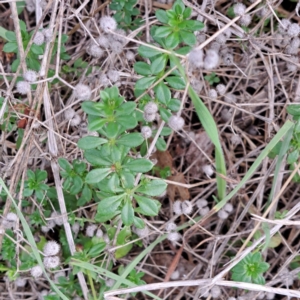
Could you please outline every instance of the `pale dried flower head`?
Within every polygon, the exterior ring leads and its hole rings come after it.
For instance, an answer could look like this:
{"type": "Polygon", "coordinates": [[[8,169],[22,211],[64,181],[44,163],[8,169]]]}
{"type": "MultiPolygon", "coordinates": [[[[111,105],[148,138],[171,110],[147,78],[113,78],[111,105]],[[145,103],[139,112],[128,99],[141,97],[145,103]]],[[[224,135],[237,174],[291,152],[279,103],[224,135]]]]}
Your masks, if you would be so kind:
{"type": "Polygon", "coordinates": [[[43,260],[45,268],[48,269],[52,269],[58,267],[60,263],[60,258],[57,256],[48,256],[43,258],[45,259],[43,260]]]}
{"type": "Polygon", "coordinates": [[[87,100],[91,98],[91,91],[90,87],[84,84],[80,83],[78,83],[75,87],[73,91],[73,96],[79,100],[87,100]]]}
{"type": "Polygon", "coordinates": [[[31,82],[33,82],[37,80],[37,73],[35,71],[31,70],[27,70],[23,75],[23,77],[26,81],[31,82]]]}
{"type": "Polygon", "coordinates": [[[53,256],[58,254],[60,250],[60,245],[55,241],[48,241],[45,245],[43,249],[43,252],[45,256],[53,256]]]}
{"type": "Polygon", "coordinates": [[[30,272],[32,276],[32,277],[36,278],[40,277],[43,273],[42,269],[39,265],[35,265],[37,266],[32,267],[30,271],[30,272]]]}
{"type": "Polygon", "coordinates": [[[184,123],[184,119],[182,117],[175,115],[173,115],[169,118],[168,123],[169,127],[175,131],[179,131],[179,130],[183,129],[184,123]]]}
{"type": "Polygon", "coordinates": [[[93,237],[95,234],[95,230],[97,229],[97,225],[93,224],[89,225],[88,225],[86,229],[86,236],[91,237],[93,237]]]}
{"type": "Polygon", "coordinates": [[[145,140],[146,139],[147,139],[151,137],[152,135],[152,129],[148,126],[143,126],[141,130],[141,133],[145,140]]]}
{"type": "Polygon", "coordinates": [[[36,32],[35,37],[34,35],[33,42],[34,44],[39,46],[43,44],[45,40],[45,38],[42,32],[41,31],[37,31],[39,32],[36,32]]]}
{"type": "Polygon", "coordinates": [[[26,81],[19,81],[19,83],[18,81],[16,85],[17,91],[17,92],[24,95],[31,91],[30,83],[29,83],[26,81]]]}
{"type": "Polygon", "coordinates": [[[107,16],[102,16],[100,20],[100,27],[104,32],[109,33],[110,31],[114,31],[117,27],[117,23],[115,19],[113,17],[107,16]]]}

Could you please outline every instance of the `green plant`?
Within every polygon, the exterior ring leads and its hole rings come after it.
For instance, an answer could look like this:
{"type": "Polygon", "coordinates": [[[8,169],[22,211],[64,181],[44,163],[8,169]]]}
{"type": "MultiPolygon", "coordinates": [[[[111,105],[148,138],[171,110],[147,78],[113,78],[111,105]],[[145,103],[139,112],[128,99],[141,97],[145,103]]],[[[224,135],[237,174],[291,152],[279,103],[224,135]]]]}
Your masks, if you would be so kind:
{"type": "Polygon", "coordinates": [[[113,0],[110,4],[110,9],[117,11],[114,15],[115,20],[119,23],[118,24],[121,28],[134,30],[142,25],[143,21],[142,19],[137,17],[140,14],[140,10],[135,7],[138,1],[139,0],[113,0]]]}
{"type": "Polygon", "coordinates": [[[262,274],[268,270],[270,266],[267,262],[262,261],[262,257],[260,253],[256,252],[257,253],[250,253],[242,260],[235,266],[231,269],[232,274],[231,278],[235,281],[253,283],[259,284],[263,284],[265,283],[265,279],[262,274]]]}
{"type": "Polygon", "coordinates": [[[207,80],[210,85],[213,85],[215,83],[219,83],[220,81],[219,77],[217,77],[215,72],[212,72],[211,74],[204,76],[205,80],[207,80]]]}

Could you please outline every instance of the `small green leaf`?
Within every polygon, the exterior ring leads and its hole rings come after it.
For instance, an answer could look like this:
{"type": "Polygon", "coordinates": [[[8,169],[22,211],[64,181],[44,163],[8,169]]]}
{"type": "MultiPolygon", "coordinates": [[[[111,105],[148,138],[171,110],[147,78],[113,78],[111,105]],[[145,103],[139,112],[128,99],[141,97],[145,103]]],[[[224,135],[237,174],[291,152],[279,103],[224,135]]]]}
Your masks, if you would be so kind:
{"type": "Polygon", "coordinates": [[[63,158],[60,158],[59,157],[58,162],[60,166],[60,167],[68,172],[72,170],[72,166],[67,160],[63,158]]]}
{"type": "Polygon", "coordinates": [[[123,207],[121,213],[121,217],[124,224],[124,225],[129,226],[131,226],[133,224],[134,218],[134,211],[130,199],[127,199],[124,206],[123,207]]]}
{"type": "Polygon", "coordinates": [[[183,41],[188,45],[192,46],[195,45],[197,40],[196,41],[196,37],[193,33],[186,31],[180,31],[180,36],[183,41]]]}
{"type": "Polygon", "coordinates": [[[125,134],[120,137],[117,141],[117,144],[122,145],[129,147],[136,147],[142,144],[144,140],[143,136],[139,133],[132,133],[128,134],[125,134]]]}
{"type": "Polygon", "coordinates": [[[156,75],[163,71],[164,70],[166,65],[167,59],[166,55],[161,55],[154,59],[150,66],[152,74],[156,75]]]}
{"type": "Polygon", "coordinates": [[[184,81],[181,77],[177,76],[170,76],[165,79],[169,84],[172,88],[176,89],[181,90],[185,89],[186,85],[184,81]]]}
{"type": "Polygon", "coordinates": [[[16,36],[14,32],[12,31],[6,31],[5,34],[5,38],[6,36],[7,40],[11,42],[16,41],[16,36]]]}
{"type": "Polygon", "coordinates": [[[124,164],[123,167],[128,169],[133,172],[145,173],[149,171],[153,168],[153,164],[150,160],[142,158],[140,159],[135,159],[124,164]]]}
{"type": "Polygon", "coordinates": [[[158,9],[160,10],[156,10],[155,15],[159,22],[160,21],[162,23],[163,23],[167,24],[169,19],[167,15],[165,10],[164,10],[158,9]]]}
{"type": "Polygon", "coordinates": [[[152,72],[151,72],[149,64],[148,64],[144,62],[136,62],[134,65],[134,69],[136,73],[144,76],[147,76],[152,74],[152,72]]]}
{"type": "Polygon", "coordinates": [[[172,33],[168,36],[168,37],[165,42],[167,48],[169,49],[173,49],[177,47],[180,42],[180,37],[178,32],[174,32],[172,33]]]}
{"type": "Polygon", "coordinates": [[[93,258],[100,255],[102,251],[106,248],[106,243],[104,242],[99,242],[99,243],[93,246],[92,247],[88,252],[88,256],[92,258],[93,258]]]}
{"type": "Polygon", "coordinates": [[[138,53],[143,57],[147,58],[151,58],[157,55],[161,54],[161,52],[160,51],[155,49],[151,47],[145,46],[144,47],[143,45],[138,48],[138,53]]]}
{"type": "Polygon", "coordinates": [[[162,180],[151,180],[151,181],[146,183],[146,184],[141,185],[136,191],[147,195],[150,196],[158,196],[162,194],[166,189],[167,188],[167,184],[162,180]]]}
{"type": "Polygon", "coordinates": [[[94,169],[87,174],[86,179],[85,178],[86,183],[93,184],[97,183],[104,179],[106,177],[111,173],[111,168],[97,168],[99,169],[94,169]]]}
{"type": "Polygon", "coordinates": [[[31,49],[32,52],[37,55],[42,55],[44,52],[42,47],[34,44],[32,44],[31,49]]]}
{"type": "Polygon", "coordinates": [[[121,195],[115,196],[114,196],[106,198],[100,201],[97,208],[97,212],[102,215],[110,214],[116,212],[121,203],[123,198],[124,198],[124,194],[121,195]]]}
{"type": "Polygon", "coordinates": [[[145,90],[149,88],[156,80],[156,77],[145,77],[143,78],[142,78],[138,80],[137,81],[135,85],[135,89],[140,90],[145,90]]]}
{"type": "Polygon", "coordinates": [[[89,123],[88,127],[89,131],[97,131],[101,129],[107,122],[107,120],[105,119],[98,118],[100,119],[96,119],[89,123]]]}
{"type": "Polygon", "coordinates": [[[159,84],[155,86],[154,90],[155,90],[157,100],[162,103],[166,105],[168,104],[168,103],[171,99],[171,94],[170,90],[166,85],[164,82],[160,82],[159,84]]]}
{"type": "Polygon", "coordinates": [[[98,147],[103,144],[108,142],[108,140],[98,137],[91,136],[87,136],[82,138],[78,140],[78,146],[79,148],[84,150],[93,149],[98,147]]]}
{"type": "Polygon", "coordinates": [[[172,113],[168,110],[162,107],[160,107],[159,110],[161,118],[167,123],[169,119],[172,115],[172,113]]]}
{"type": "Polygon", "coordinates": [[[290,115],[295,116],[300,116],[300,104],[295,104],[297,105],[288,105],[287,107],[287,111],[290,115]]]}
{"type": "Polygon", "coordinates": [[[3,51],[9,53],[13,52],[16,53],[17,53],[18,46],[16,42],[9,42],[5,44],[3,48],[3,51]]]}
{"type": "Polygon", "coordinates": [[[164,139],[160,137],[159,137],[156,143],[156,146],[158,150],[163,152],[167,150],[167,145],[164,139]]]}
{"type": "Polygon", "coordinates": [[[180,100],[176,99],[171,99],[168,104],[169,105],[167,105],[170,110],[175,112],[179,111],[181,103],[180,100]]]}
{"type": "Polygon", "coordinates": [[[39,182],[43,181],[47,179],[47,175],[48,175],[46,171],[44,170],[37,170],[36,173],[36,181],[39,182]]]}
{"type": "Polygon", "coordinates": [[[139,206],[140,207],[136,210],[146,216],[157,216],[160,208],[160,203],[156,200],[142,196],[134,195],[134,197],[136,200],[139,206]]]}
{"type": "Polygon", "coordinates": [[[294,163],[298,160],[299,156],[299,150],[297,149],[288,154],[287,161],[288,164],[292,164],[294,163]]]}
{"type": "Polygon", "coordinates": [[[160,26],[162,27],[158,27],[155,32],[155,37],[160,38],[164,38],[171,34],[173,31],[173,29],[172,28],[168,26],[169,27],[165,26],[160,26]]]}

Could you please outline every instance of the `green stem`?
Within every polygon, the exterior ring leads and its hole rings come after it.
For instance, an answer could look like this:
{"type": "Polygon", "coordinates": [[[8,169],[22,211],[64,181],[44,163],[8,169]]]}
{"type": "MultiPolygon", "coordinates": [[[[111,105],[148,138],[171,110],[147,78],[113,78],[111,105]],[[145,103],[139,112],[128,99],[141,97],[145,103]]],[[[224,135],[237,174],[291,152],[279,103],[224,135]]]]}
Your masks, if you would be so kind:
{"type": "Polygon", "coordinates": [[[97,297],[94,285],[92,276],[91,275],[90,271],[87,270],[87,272],[86,270],[90,286],[92,291],[93,299],[96,300],[97,300],[97,297]]]}

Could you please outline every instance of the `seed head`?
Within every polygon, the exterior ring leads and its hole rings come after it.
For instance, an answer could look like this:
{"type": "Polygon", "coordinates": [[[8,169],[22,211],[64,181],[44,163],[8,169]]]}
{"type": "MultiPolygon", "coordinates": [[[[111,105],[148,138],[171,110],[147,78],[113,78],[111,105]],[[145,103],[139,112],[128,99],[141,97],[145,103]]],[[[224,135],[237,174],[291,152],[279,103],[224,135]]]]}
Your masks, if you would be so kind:
{"type": "Polygon", "coordinates": [[[269,300],[273,300],[275,297],[275,293],[269,292],[266,294],[266,299],[269,300]]]}
{"type": "Polygon", "coordinates": [[[119,35],[113,34],[112,37],[115,41],[121,42],[119,43],[124,44],[126,43],[126,34],[125,30],[121,29],[116,29],[115,32],[116,33],[119,35]]]}
{"type": "Polygon", "coordinates": [[[242,141],[240,136],[238,135],[233,134],[230,139],[232,145],[237,146],[235,145],[241,144],[242,141]]]}
{"type": "Polygon", "coordinates": [[[42,35],[43,33],[46,42],[51,42],[53,36],[53,32],[50,28],[46,28],[42,30],[42,35]]]}
{"type": "Polygon", "coordinates": [[[108,86],[110,83],[108,77],[107,78],[106,74],[102,73],[100,76],[99,81],[100,85],[104,86],[108,86]]]}
{"type": "Polygon", "coordinates": [[[204,68],[209,70],[214,68],[218,66],[219,62],[219,56],[217,52],[213,50],[207,50],[204,61],[204,68]]]}
{"type": "Polygon", "coordinates": [[[105,285],[108,287],[112,287],[114,284],[115,282],[116,281],[110,278],[106,280],[105,281],[105,285]]]}
{"type": "Polygon", "coordinates": [[[282,19],[280,23],[279,22],[279,26],[278,28],[279,32],[283,34],[286,33],[287,30],[290,25],[292,24],[290,20],[286,19],[282,19]]]}
{"type": "Polygon", "coordinates": [[[18,81],[16,85],[17,91],[17,92],[24,95],[28,93],[29,91],[30,93],[30,84],[28,82],[24,81],[19,81],[19,83],[18,81]]]}
{"type": "Polygon", "coordinates": [[[229,213],[231,213],[233,210],[233,205],[230,203],[226,203],[224,207],[224,210],[229,213]]]}
{"type": "Polygon", "coordinates": [[[101,35],[97,38],[96,39],[96,40],[99,45],[100,46],[106,49],[108,49],[110,44],[110,42],[106,35],[101,35]]]}
{"type": "Polygon", "coordinates": [[[20,277],[18,277],[15,281],[16,288],[17,287],[24,287],[27,283],[27,279],[20,277]]]}
{"type": "Polygon", "coordinates": [[[126,59],[129,61],[133,61],[135,59],[135,55],[134,52],[130,51],[127,51],[125,55],[126,55],[126,59]]]}
{"type": "Polygon", "coordinates": [[[214,171],[211,165],[204,165],[203,167],[202,165],[202,171],[207,175],[205,176],[211,177],[214,173],[214,171]]]}
{"type": "Polygon", "coordinates": [[[191,202],[187,200],[186,200],[181,203],[182,213],[188,215],[192,213],[193,207],[193,206],[191,202]]]}
{"type": "Polygon", "coordinates": [[[75,115],[70,122],[70,125],[73,126],[78,126],[80,124],[81,120],[81,119],[80,115],[76,114],[75,115]]]}
{"type": "Polygon", "coordinates": [[[76,222],[72,225],[72,229],[75,234],[79,234],[78,233],[80,229],[80,225],[79,222],[76,222]]]}
{"type": "MultiPolygon", "coordinates": [[[[49,229],[53,229],[56,225],[56,222],[55,221],[51,219],[52,220],[48,220],[46,224],[46,225],[49,229]]],[[[55,215],[56,217],[56,214],[55,215]]]]}
{"type": "Polygon", "coordinates": [[[60,250],[60,245],[55,241],[50,241],[46,243],[43,249],[44,255],[47,256],[53,256],[58,254],[60,250]]]}
{"type": "Polygon", "coordinates": [[[120,79],[119,72],[115,70],[110,69],[107,74],[108,77],[113,83],[118,81],[120,79]]]}
{"type": "Polygon", "coordinates": [[[34,2],[30,0],[26,0],[25,3],[26,1],[26,9],[30,12],[34,12],[36,7],[35,6],[35,2],[34,2]]]}
{"type": "Polygon", "coordinates": [[[248,14],[246,14],[242,16],[239,20],[240,25],[245,26],[245,27],[249,26],[252,20],[252,17],[248,14]]]}
{"type": "Polygon", "coordinates": [[[112,41],[110,45],[110,47],[113,53],[117,54],[121,54],[123,51],[123,47],[122,43],[121,43],[117,41],[112,41]]]}
{"type": "Polygon", "coordinates": [[[90,87],[84,84],[78,83],[73,91],[73,95],[79,100],[87,100],[91,98],[91,91],[90,87]]]}
{"type": "Polygon", "coordinates": [[[235,15],[240,16],[244,15],[246,8],[246,6],[242,3],[238,3],[234,5],[233,10],[235,15]]]}
{"type": "Polygon", "coordinates": [[[16,222],[18,218],[16,214],[12,212],[9,212],[6,217],[7,221],[14,223],[16,222]]]}
{"type": "Polygon", "coordinates": [[[156,116],[156,114],[151,114],[145,113],[144,112],[143,117],[146,122],[151,122],[155,120],[156,116]]]}
{"type": "Polygon", "coordinates": [[[203,217],[207,215],[208,214],[210,210],[209,207],[203,207],[205,208],[201,208],[199,211],[199,215],[203,217]]]}
{"type": "Polygon", "coordinates": [[[62,277],[66,277],[65,274],[65,272],[61,271],[57,272],[54,274],[54,281],[55,283],[59,283],[59,278],[62,277]]]}
{"type": "Polygon", "coordinates": [[[184,119],[182,117],[175,115],[173,115],[169,118],[168,123],[169,127],[175,131],[178,131],[182,129],[184,125],[184,119]]]}
{"type": "Polygon", "coordinates": [[[51,213],[51,218],[53,218],[53,220],[55,223],[55,224],[59,226],[63,225],[64,221],[62,216],[61,218],[61,214],[56,211],[55,211],[51,213]]]}
{"type": "Polygon", "coordinates": [[[68,108],[64,113],[65,119],[69,121],[70,120],[74,117],[75,113],[75,110],[71,108],[68,108]]]}
{"type": "Polygon", "coordinates": [[[32,267],[30,271],[30,272],[32,276],[32,277],[36,278],[40,277],[43,273],[42,269],[39,265],[35,265],[37,266],[32,267]]]}
{"type": "Polygon", "coordinates": [[[208,204],[207,200],[203,199],[198,199],[200,200],[197,200],[196,204],[199,210],[200,209],[201,209],[207,206],[208,204]]]}
{"type": "Polygon", "coordinates": [[[196,68],[200,68],[203,67],[203,60],[204,56],[203,51],[202,49],[194,49],[189,53],[188,58],[189,62],[192,66],[196,68]]]}
{"type": "Polygon", "coordinates": [[[177,227],[177,225],[173,222],[168,222],[166,225],[165,230],[168,232],[176,231],[177,227]]]}
{"type": "Polygon", "coordinates": [[[158,111],[158,107],[156,103],[154,102],[149,102],[145,105],[144,110],[144,112],[148,114],[154,114],[158,111]]]}
{"type": "Polygon", "coordinates": [[[48,256],[43,258],[45,259],[43,260],[45,268],[50,269],[51,269],[55,268],[59,266],[60,260],[58,256],[48,256]]]}
{"type": "Polygon", "coordinates": [[[170,242],[175,242],[180,240],[181,237],[179,233],[177,232],[169,232],[167,236],[168,240],[172,241],[170,242]]]}
{"type": "Polygon", "coordinates": [[[224,95],[226,90],[226,88],[224,84],[218,84],[216,87],[216,89],[219,94],[220,95],[224,95]]]}
{"type": "Polygon", "coordinates": [[[234,94],[228,93],[224,95],[224,101],[228,103],[236,103],[237,101],[236,96],[234,94]]]}
{"type": "Polygon", "coordinates": [[[37,31],[39,32],[36,32],[36,34],[33,39],[33,43],[39,46],[43,44],[45,40],[45,38],[42,32],[41,31],[37,31]]]}
{"type": "Polygon", "coordinates": [[[86,50],[89,55],[98,59],[102,57],[104,55],[104,51],[97,45],[95,44],[93,44],[88,47],[87,48],[86,50]]]}
{"type": "Polygon", "coordinates": [[[219,286],[215,286],[217,285],[213,286],[211,290],[211,294],[212,298],[216,298],[220,299],[221,292],[221,288],[220,290],[219,286]]]}
{"type": "Polygon", "coordinates": [[[298,68],[296,64],[300,63],[299,62],[298,57],[296,56],[292,56],[288,58],[290,59],[289,60],[293,61],[291,62],[286,62],[287,69],[291,72],[295,72],[298,68]]]}
{"type": "Polygon", "coordinates": [[[23,77],[26,81],[31,82],[33,82],[37,80],[37,73],[35,71],[31,70],[27,70],[23,75],[23,77]]]}
{"type": "Polygon", "coordinates": [[[216,99],[217,97],[217,91],[214,89],[210,89],[208,92],[208,97],[212,99],[216,99]]]}
{"type": "Polygon", "coordinates": [[[173,204],[173,212],[177,215],[182,215],[182,211],[181,202],[180,200],[176,200],[173,204]]]}
{"type": "Polygon", "coordinates": [[[103,231],[99,228],[98,230],[97,228],[96,235],[95,236],[99,238],[102,238],[103,236],[103,231]]]}
{"type": "Polygon", "coordinates": [[[180,272],[177,270],[175,270],[171,275],[170,279],[171,278],[173,280],[178,280],[180,276],[180,272]]]}
{"type": "Polygon", "coordinates": [[[229,215],[224,209],[222,209],[218,211],[218,217],[223,220],[227,219],[229,215]]]}
{"type": "Polygon", "coordinates": [[[287,33],[289,36],[294,37],[298,36],[300,32],[300,26],[296,23],[292,23],[288,28],[287,33]]]}
{"type": "Polygon", "coordinates": [[[221,44],[215,41],[211,43],[210,42],[209,49],[210,50],[212,50],[218,53],[221,47],[221,44]]]}
{"type": "Polygon", "coordinates": [[[230,109],[224,108],[221,112],[221,116],[222,120],[226,122],[230,120],[232,117],[232,113],[230,109]]]}
{"type": "Polygon", "coordinates": [[[143,126],[141,130],[141,133],[145,140],[146,139],[147,139],[151,137],[152,135],[152,129],[148,126],[143,126]]]}
{"type": "Polygon", "coordinates": [[[90,237],[94,237],[95,229],[96,231],[97,227],[95,224],[90,224],[92,225],[87,226],[86,231],[86,236],[90,237]]]}
{"type": "Polygon", "coordinates": [[[216,43],[217,42],[222,45],[223,45],[225,44],[227,40],[227,36],[223,33],[224,34],[219,34],[216,39],[216,43]]]}
{"type": "Polygon", "coordinates": [[[140,238],[144,238],[149,236],[149,230],[148,226],[145,225],[145,227],[141,229],[137,228],[136,227],[135,232],[140,238]]]}
{"type": "Polygon", "coordinates": [[[117,23],[115,19],[109,16],[103,16],[100,20],[100,27],[104,32],[109,33],[110,31],[114,31],[117,27],[117,23]]]}

